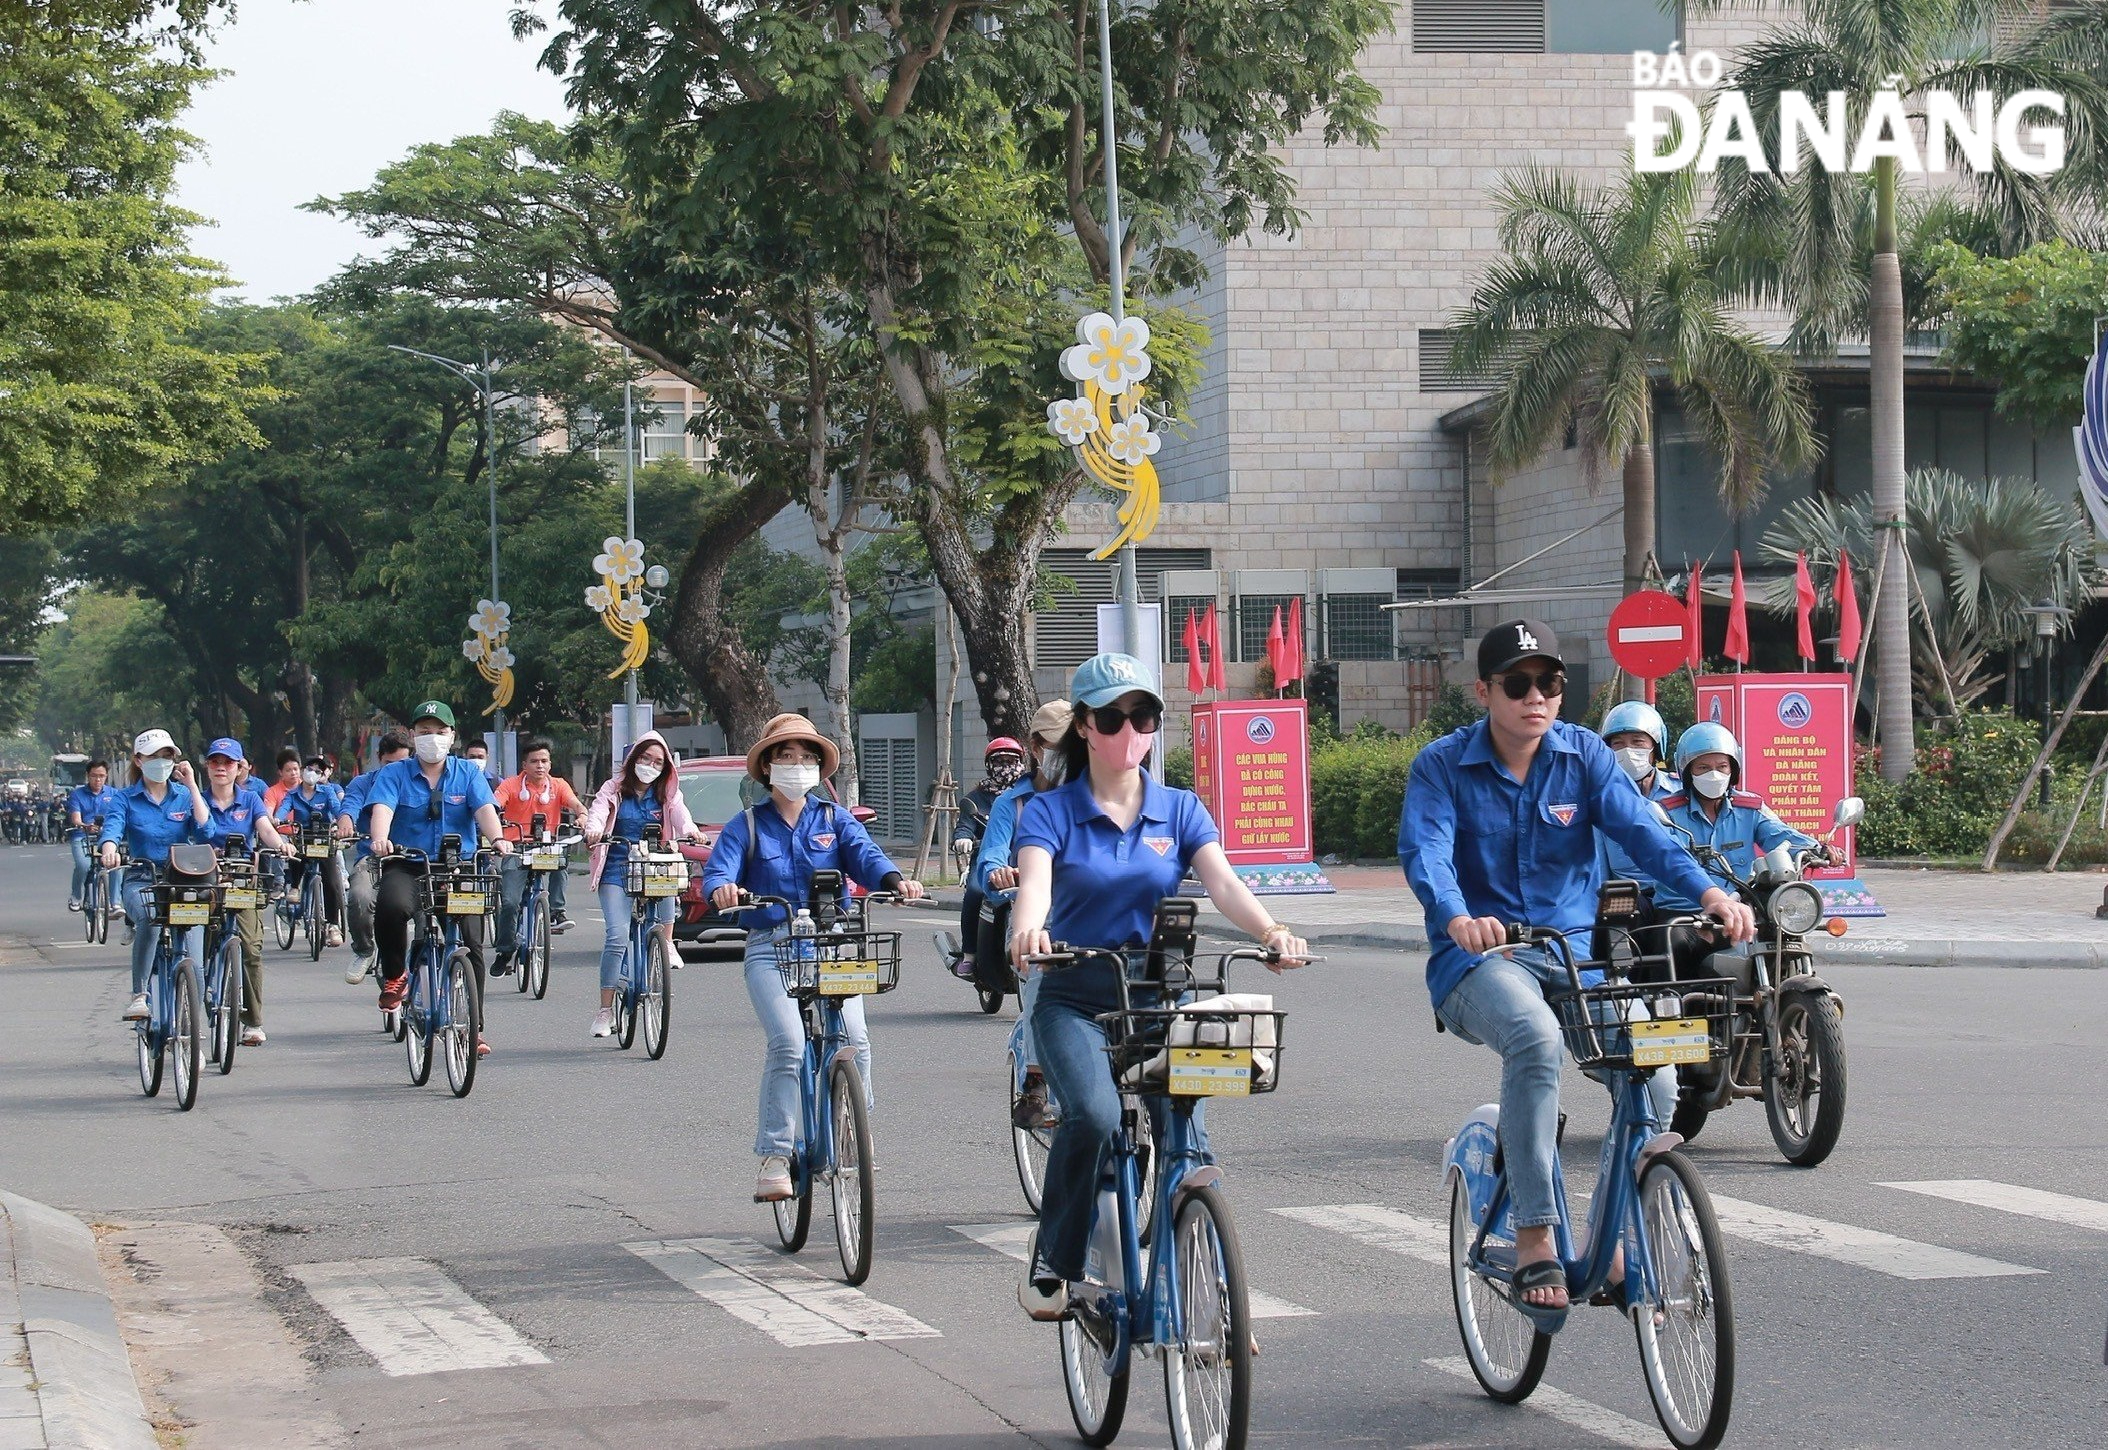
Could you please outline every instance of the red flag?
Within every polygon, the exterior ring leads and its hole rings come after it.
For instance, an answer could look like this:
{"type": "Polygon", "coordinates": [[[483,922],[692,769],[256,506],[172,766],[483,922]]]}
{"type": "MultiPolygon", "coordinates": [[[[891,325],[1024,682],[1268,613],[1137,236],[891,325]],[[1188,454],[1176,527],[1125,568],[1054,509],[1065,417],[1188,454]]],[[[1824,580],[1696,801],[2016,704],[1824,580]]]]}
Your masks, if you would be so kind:
{"type": "Polygon", "coordinates": [[[1199,630],[1194,612],[1188,608],[1181,637],[1182,644],[1187,656],[1186,685],[1188,692],[1198,698],[1205,688],[1205,676],[1199,651],[1199,630]]]}
{"type": "Polygon", "coordinates": [[[1746,611],[1746,597],[1739,551],[1735,551],[1733,558],[1733,577],[1730,610],[1723,653],[1739,665],[1746,665],[1750,657],[1746,611]]]}
{"type": "Polygon", "coordinates": [[[1290,601],[1287,620],[1285,642],[1286,677],[1281,684],[1302,680],[1304,675],[1303,665],[1304,649],[1301,596],[1293,596],[1290,601]]]}
{"type": "Polygon", "coordinates": [[[1695,674],[1703,665],[1703,649],[1702,564],[1694,562],[1690,569],[1686,600],[1688,616],[1688,666],[1695,674]]]}
{"type": "Polygon", "coordinates": [[[1841,659],[1849,663],[1856,660],[1862,644],[1862,625],[1854,581],[1847,552],[1841,549],[1833,591],[1835,596],[1838,621],[1838,651],[1841,659]]]}
{"type": "Polygon", "coordinates": [[[1285,668],[1285,641],[1281,607],[1275,606],[1265,641],[1265,655],[1273,677],[1274,687],[1278,691],[1282,684],[1282,675],[1285,668]]]}
{"type": "Polygon", "coordinates": [[[1817,597],[1804,552],[1797,553],[1795,588],[1797,623],[1797,646],[1799,657],[1805,662],[1813,663],[1816,655],[1812,624],[1817,597]]]}
{"type": "Polygon", "coordinates": [[[1220,630],[1220,623],[1215,602],[1211,599],[1207,607],[1202,627],[1205,647],[1208,654],[1208,687],[1219,694],[1226,689],[1225,663],[1220,630]]]}

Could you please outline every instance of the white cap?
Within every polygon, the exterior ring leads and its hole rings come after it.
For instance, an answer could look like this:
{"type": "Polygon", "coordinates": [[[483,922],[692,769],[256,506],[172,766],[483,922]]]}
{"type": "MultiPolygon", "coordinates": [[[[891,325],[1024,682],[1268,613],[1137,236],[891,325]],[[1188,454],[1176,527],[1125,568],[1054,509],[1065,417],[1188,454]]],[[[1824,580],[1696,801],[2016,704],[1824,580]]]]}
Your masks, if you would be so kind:
{"type": "Polygon", "coordinates": [[[176,743],[170,733],[164,729],[154,728],[140,733],[134,740],[134,753],[141,756],[151,756],[161,750],[176,748],[176,743]]]}

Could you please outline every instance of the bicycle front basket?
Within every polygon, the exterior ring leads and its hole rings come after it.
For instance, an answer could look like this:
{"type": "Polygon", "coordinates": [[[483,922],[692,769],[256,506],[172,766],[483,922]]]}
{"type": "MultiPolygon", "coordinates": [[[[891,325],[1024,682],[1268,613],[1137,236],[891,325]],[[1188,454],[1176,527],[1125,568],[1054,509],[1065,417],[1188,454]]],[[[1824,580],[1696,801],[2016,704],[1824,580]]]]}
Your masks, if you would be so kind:
{"type": "Polygon", "coordinates": [[[897,931],[831,932],[810,937],[796,937],[785,932],[773,942],[776,964],[787,994],[795,998],[864,996],[892,991],[899,983],[901,933],[897,931]]]}
{"type": "Polygon", "coordinates": [[[627,860],[625,889],[629,895],[653,898],[665,898],[679,896],[688,886],[688,861],[679,853],[648,854],[634,849],[627,860]]]}
{"type": "Polygon", "coordinates": [[[263,895],[258,885],[256,864],[253,858],[225,858],[220,862],[221,892],[221,908],[227,912],[254,909],[262,905],[263,895]]]}
{"type": "Polygon", "coordinates": [[[1611,983],[1558,994],[1551,999],[1575,1066],[1586,1069],[1646,1071],[1665,1066],[1703,1063],[1726,1055],[1733,986],[1727,979],[1698,979],[1666,984],[1611,983]]]}
{"type": "Polygon", "coordinates": [[[1274,1091],[1278,1084],[1284,1012],[1273,1009],[1271,996],[1227,993],[1172,1008],[1133,1009],[1100,1015],[1116,1080],[1123,1090],[1187,1097],[1256,1095],[1274,1091]]]}
{"type": "Polygon", "coordinates": [[[216,887],[212,884],[177,884],[158,882],[152,886],[151,920],[157,925],[181,928],[207,925],[215,911],[216,887]]]}
{"type": "Polygon", "coordinates": [[[420,881],[421,910],[432,915],[464,917],[481,916],[494,908],[498,893],[498,879],[493,876],[476,874],[465,866],[453,871],[437,868],[426,873],[420,881]]]}

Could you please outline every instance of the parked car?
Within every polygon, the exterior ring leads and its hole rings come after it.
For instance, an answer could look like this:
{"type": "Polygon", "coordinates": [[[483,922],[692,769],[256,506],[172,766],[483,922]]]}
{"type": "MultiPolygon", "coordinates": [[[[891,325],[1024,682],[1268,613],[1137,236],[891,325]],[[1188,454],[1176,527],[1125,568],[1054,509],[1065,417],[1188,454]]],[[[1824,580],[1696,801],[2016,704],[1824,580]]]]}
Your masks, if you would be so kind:
{"type": "MultiPolygon", "coordinates": [[[[695,865],[694,878],[682,896],[674,933],[677,944],[707,951],[744,951],[745,931],[736,918],[724,918],[703,898],[699,870],[725,825],[748,806],[760,804],[768,798],[768,789],[748,776],[745,756],[712,756],[681,761],[677,767],[679,787],[688,810],[706,838],[707,845],[682,844],[682,851],[695,865]]],[[[870,807],[856,806],[850,812],[857,820],[867,823],[877,814],[870,807]]],[[[818,794],[827,799],[836,800],[831,785],[823,784],[818,794]]],[[[856,895],[864,894],[861,887],[851,887],[856,895]]]]}

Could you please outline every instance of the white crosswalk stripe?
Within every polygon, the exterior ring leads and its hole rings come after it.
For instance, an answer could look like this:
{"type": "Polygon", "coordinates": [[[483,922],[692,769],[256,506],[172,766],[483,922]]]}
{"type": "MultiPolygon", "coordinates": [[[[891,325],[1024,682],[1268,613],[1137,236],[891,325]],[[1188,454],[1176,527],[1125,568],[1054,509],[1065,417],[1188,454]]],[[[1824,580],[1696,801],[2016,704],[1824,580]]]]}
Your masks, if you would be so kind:
{"type": "Polygon", "coordinates": [[[1353,1238],[1384,1250],[1447,1269],[1449,1265],[1448,1229],[1443,1224],[1379,1205],[1367,1204],[1275,1208],[1271,1211],[1280,1216],[1353,1238]]]}
{"type": "MultiPolygon", "coordinates": [[[[954,1232],[1021,1263],[1025,1261],[1033,1224],[1012,1222],[990,1224],[950,1225],[954,1232]]],[[[1253,1320],[1316,1316],[1318,1312],[1255,1289],[1248,1289],[1248,1299],[1253,1320]]]]}
{"type": "Polygon", "coordinates": [[[549,1359],[506,1323],[475,1300],[428,1260],[404,1257],[342,1261],[290,1266],[290,1271],[390,1377],[473,1369],[549,1363],[549,1359]]]}
{"type": "Polygon", "coordinates": [[[1988,1180],[1966,1179],[1933,1181],[1885,1182],[1881,1186],[2085,1229],[2108,1232],[2108,1203],[1988,1180]]]}
{"type": "MultiPolygon", "coordinates": [[[[1524,1408],[1536,1410],[1571,1427],[1617,1444],[1654,1450],[1663,1444],[1664,1436],[1660,1430],[1565,1392],[1540,1384],[1522,1404],[1524,1408]]],[[[1459,1357],[1427,1358],[1423,1363],[1442,1372],[1476,1382],[1467,1360],[1459,1357]]]]}
{"type": "Polygon", "coordinates": [[[1876,1230],[1833,1222],[1716,1194],[1712,1200],[1724,1232],[1787,1251],[1816,1256],[1908,1280],[1994,1277],[2038,1274],[2044,1271],[1911,1240],[1876,1230]]]}
{"type": "Polygon", "coordinates": [[[883,1340],[942,1337],[939,1331],[897,1308],[838,1281],[823,1279],[790,1257],[750,1240],[701,1237],[688,1239],[632,1242],[623,1246],[674,1280],[787,1347],[883,1340]]]}

